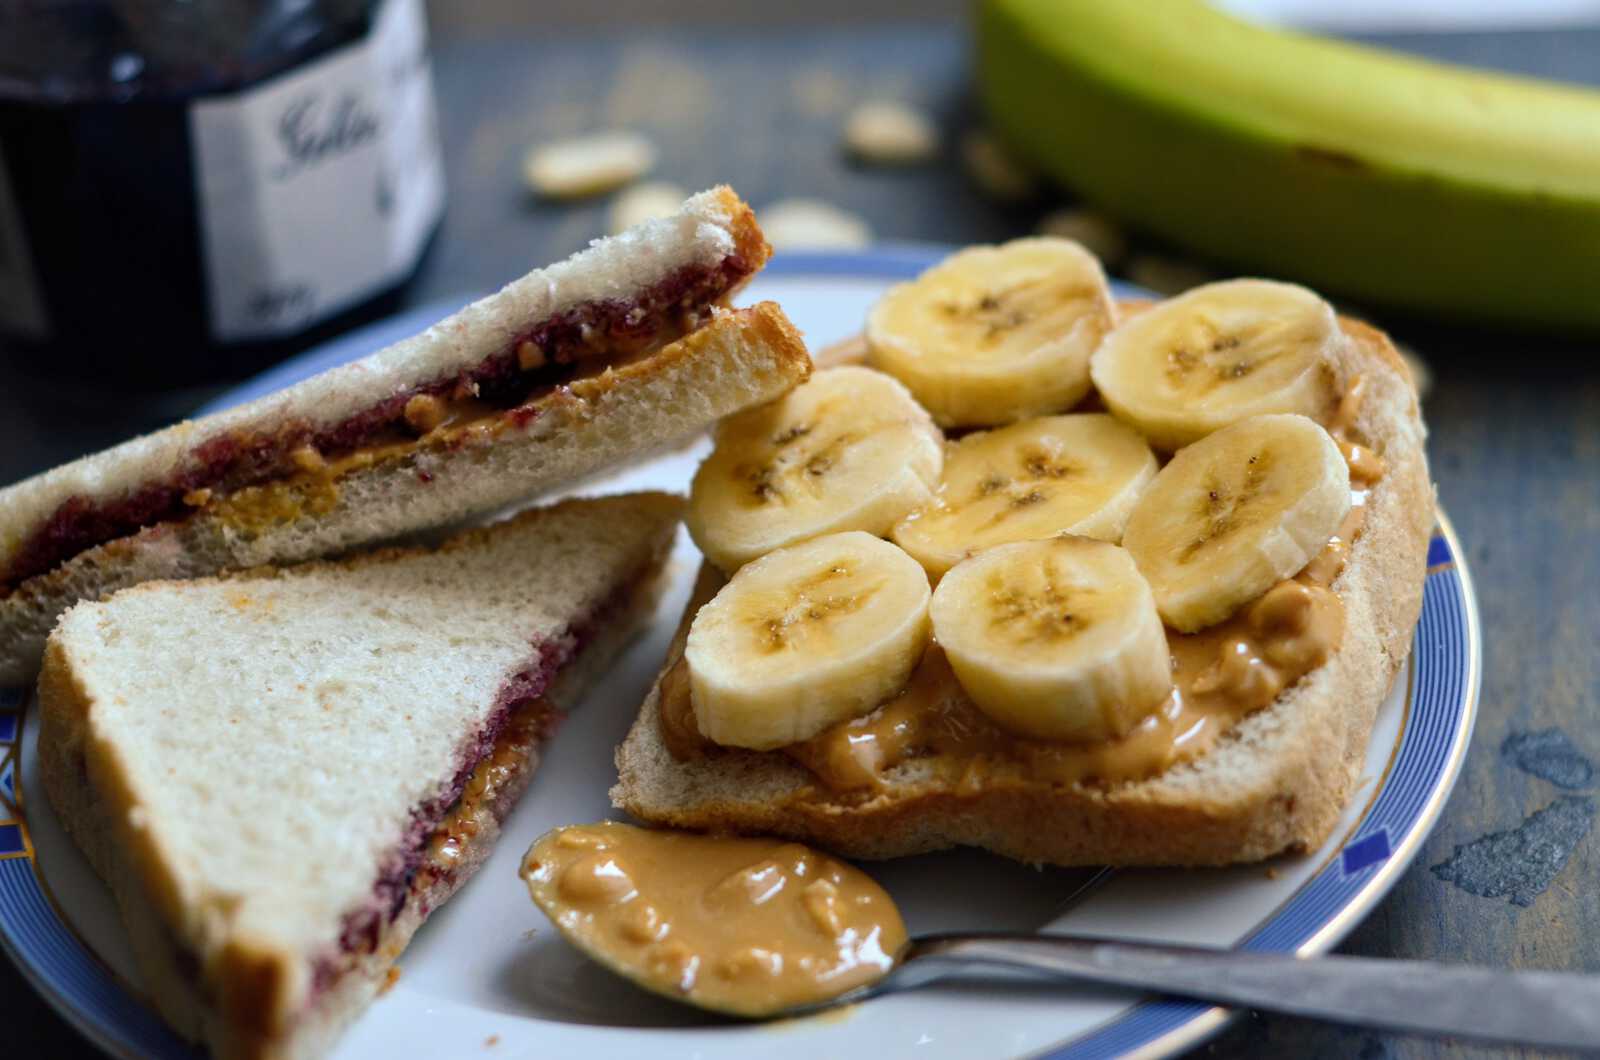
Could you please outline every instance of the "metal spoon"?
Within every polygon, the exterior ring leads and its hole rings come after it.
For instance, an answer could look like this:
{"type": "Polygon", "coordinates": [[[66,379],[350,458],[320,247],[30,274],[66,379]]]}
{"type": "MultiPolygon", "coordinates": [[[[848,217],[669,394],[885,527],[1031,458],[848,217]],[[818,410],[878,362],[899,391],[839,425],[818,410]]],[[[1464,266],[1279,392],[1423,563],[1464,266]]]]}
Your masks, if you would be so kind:
{"type": "Polygon", "coordinates": [[[1106,984],[1365,1027],[1558,1048],[1589,1049],[1600,1047],[1600,976],[1546,971],[1515,971],[1429,962],[1337,956],[1301,958],[1292,955],[1043,934],[954,934],[919,937],[908,942],[887,977],[827,1001],[795,1007],[773,1015],[793,1017],[913,988],[966,971],[983,968],[1021,970],[1070,981],[1106,984]]]}

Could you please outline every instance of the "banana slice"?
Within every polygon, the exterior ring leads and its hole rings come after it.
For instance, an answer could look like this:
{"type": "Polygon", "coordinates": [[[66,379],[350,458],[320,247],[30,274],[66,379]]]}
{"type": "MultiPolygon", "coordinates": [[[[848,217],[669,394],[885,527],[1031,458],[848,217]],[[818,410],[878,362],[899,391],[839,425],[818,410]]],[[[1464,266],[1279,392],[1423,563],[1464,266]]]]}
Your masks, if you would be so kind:
{"type": "Polygon", "coordinates": [[[1116,542],[1139,495],[1157,473],[1157,461],[1142,435],[1106,414],[1071,414],[1030,420],[1004,428],[968,435],[947,446],[943,479],[934,503],[895,524],[892,539],[920,562],[935,580],[967,556],[996,545],[1069,533],[1116,542]]]}
{"type": "Polygon", "coordinates": [[[1068,409],[1089,390],[1088,359],[1115,321],[1114,304],[1100,263],[1078,243],[1059,238],[1035,237],[959,251],[910,282],[891,288],[871,310],[865,329],[872,364],[902,380],[942,427],[1002,424],[1068,409]]]}
{"type": "Polygon", "coordinates": [[[721,745],[767,750],[808,739],[834,724],[864,714],[904,686],[928,644],[930,588],[924,570],[899,548],[867,533],[854,531],[829,535],[768,554],[744,566],[693,618],[684,651],[697,726],[705,737],[721,745]]]}
{"type": "Polygon", "coordinates": [[[1327,410],[1335,391],[1337,355],[1345,341],[1332,308],[1313,292],[1297,285],[1244,278],[1203,285],[1128,319],[1103,340],[1090,362],[1093,381],[1110,410],[1142,431],[1156,448],[1171,452],[1231,423],[1259,413],[1297,413],[1315,417],[1327,410]]]}
{"type": "Polygon", "coordinates": [[[942,435],[905,387],[887,375],[866,368],[849,366],[815,372],[808,381],[777,401],[727,419],[717,430],[714,450],[694,476],[686,522],[692,538],[710,560],[726,573],[775,549],[828,533],[854,529],[885,536],[896,521],[931,498],[943,465],[942,435]]]}
{"type": "Polygon", "coordinates": [[[1349,469],[1334,441],[1320,425],[1301,415],[1278,414],[1252,417],[1222,429],[1179,451],[1157,476],[1134,507],[1122,541],[1151,585],[1162,617],[1174,629],[1189,633],[1219,622],[1275,584],[1299,571],[1325,547],[1351,506],[1349,469]]]}
{"type": "Polygon", "coordinates": [[[1166,636],[1149,587],[1126,550],[1109,543],[1081,537],[1066,536],[997,546],[957,565],[944,577],[933,596],[930,610],[934,631],[963,689],[978,707],[1007,729],[1035,738],[1066,741],[1104,740],[1122,735],[1163,703],[1172,690],[1171,660],[1166,636]]]}

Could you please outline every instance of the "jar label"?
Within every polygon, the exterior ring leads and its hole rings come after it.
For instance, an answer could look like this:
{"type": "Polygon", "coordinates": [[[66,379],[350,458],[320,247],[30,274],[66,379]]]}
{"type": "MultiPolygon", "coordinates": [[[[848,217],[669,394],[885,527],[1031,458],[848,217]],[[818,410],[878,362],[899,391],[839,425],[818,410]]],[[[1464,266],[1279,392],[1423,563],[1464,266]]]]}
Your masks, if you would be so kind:
{"type": "Polygon", "coordinates": [[[443,182],[421,0],[388,0],[377,10],[369,37],[252,89],[194,104],[190,116],[212,336],[221,341],[265,339],[298,331],[393,284],[411,270],[443,208],[443,182]]]}
{"type": "Polygon", "coordinates": [[[49,339],[50,328],[16,202],[10,184],[7,168],[0,153],[0,329],[36,340],[49,339]]]}

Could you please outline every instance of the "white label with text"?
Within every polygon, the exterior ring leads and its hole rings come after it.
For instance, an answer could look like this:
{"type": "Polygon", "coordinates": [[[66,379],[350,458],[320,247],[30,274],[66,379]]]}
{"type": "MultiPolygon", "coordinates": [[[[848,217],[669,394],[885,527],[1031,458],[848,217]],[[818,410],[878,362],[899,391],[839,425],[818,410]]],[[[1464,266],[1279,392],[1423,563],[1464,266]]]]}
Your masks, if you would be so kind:
{"type": "Polygon", "coordinates": [[[394,283],[411,269],[443,207],[443,182],[421,0],[388,0],[378,8],[370,36],[281,77],[229,97],[196,103],[190,113],[212,334],[220,341],[265,339],[298,331],[394,283]]]}

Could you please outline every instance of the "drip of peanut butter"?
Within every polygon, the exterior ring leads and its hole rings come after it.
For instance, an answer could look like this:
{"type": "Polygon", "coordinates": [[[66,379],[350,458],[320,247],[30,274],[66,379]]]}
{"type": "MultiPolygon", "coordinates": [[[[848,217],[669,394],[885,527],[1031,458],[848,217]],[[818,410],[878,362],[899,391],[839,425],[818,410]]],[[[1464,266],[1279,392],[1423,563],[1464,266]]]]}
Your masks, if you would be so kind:
{"type": "MultiPolygon", "coordinates": [[[[1344,605],[1332,588],[1366,517],[1367,486],[1382,476],[1386,466],[1359,434],[1357,423],[1366,381],[1354,378],[1325,422],[1351,467],[1353,507],[1322,551],[1298,574],[1277,584],[1223,622],[1191,635],[1167,631],[1173,662],[1174,691],[1165,703],[1121,738],[1090,743],[1055,743],[1017,736],[1001,728],[966,698],[937,643],[931,646],[902,691],[869,714],[835,726],[781,752],[810,770],[822,787],[797,797],[827,800],[839,793],[870,795],[883,789],[887,772],[912,759],[927,765],[944,784],[969,792],[1003,779],[1108,785],[1145,779],[1207,753],[1238,721],[1263,708],[1339,649],[1344,631],[1344,605]]],[[[662,678],[658,713],[664,742],[674,756],[684,761],[720,751],[697,730],[686,664],[680,656],[662,678]]],[[[714,594],[718,581],[703,574],[693,598],[700,603],[714,594]]]]}
{"type": "Polygon", "coordinates": [[[1358,427],[1358,417],[1366,392],[1366,378],[1358,375],[1352,380],[1324,425],[1337,444],[1349,467],[1352,484],[1359,486],[1369,486],[1379,480],[1386,471],[1386,464],[1380,455],[1372,449],[1358,427]]]}
{"type": "Polygon", "coordinates": [[[603,823],[557,829],[540,838],[527,853],[521,872],[534,900],[568,940],[611,969],[656,992],[710,1009],[754,1018],[835,997],[887,975],[907,937],[901,918],[891,898],[863,872],[797,844],[770,839],[724,838],[603,823]]]}
{"type": "Polygon", "coordinates": [[[494,741],[489,754],[473,768],[458,799],[435,828],[427,843],[425,854],[427,865],[437,871],[449,871],[455,867],[472,840],[481,831],[497,822],[496,805],[530,768],[535,755],[557,713],[556,708],[546,700],[540,699],[517,708],[510,720],[494,741]]]}
{"type": "MultiPolygon", "coordinates": [[[[931,765],[945,783],[966,791],[1000,778],[1109,784],[1146,779],[1207,752],[1237,721],[1266,706],[1307,673],[1322,665],[1340,646],[1344,625],[1343,603],[1329,587],[1343,567],[1350,543],[1359,532],[1366,508],[1357,503],[1323,551],[1300,574],[1279,583],[1224,622],[1194,634],[1167,633],[1173,660],[1174,692],[1164,704],[1119,739],[1078,744],[1049,742],[1013,735],[999,726],[967,699],[937,644],[932,645],[902,691],[866,716],[836,725],[811,739],[782,750],[805,767],[831,792],[870,792],[882,789],[886,772],[911,759],[931,765]]],[[[697,729],[685,662],[680,657],[662,679],[659,707],[664,744],[681,761],[716,751],[697,729]]]]}

